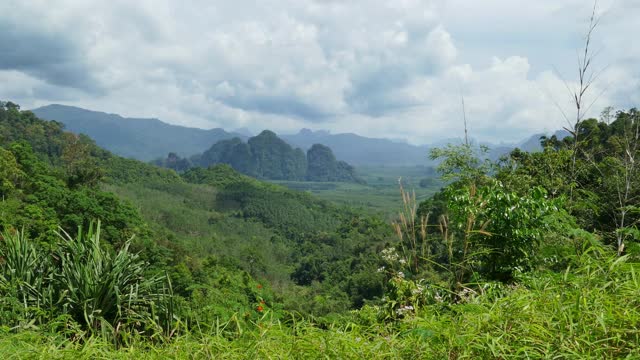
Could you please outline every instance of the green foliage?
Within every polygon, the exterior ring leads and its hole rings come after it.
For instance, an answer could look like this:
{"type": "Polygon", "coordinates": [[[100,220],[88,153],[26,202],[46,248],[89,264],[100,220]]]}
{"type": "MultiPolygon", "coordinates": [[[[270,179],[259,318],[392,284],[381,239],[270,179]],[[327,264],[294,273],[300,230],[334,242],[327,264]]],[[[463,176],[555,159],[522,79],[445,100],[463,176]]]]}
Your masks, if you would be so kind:
{"type": "Polygon", "coordinates": [[[588,119],[580,123],[577,144],[572,136],[564,139],[550,138],[543,138],[544,152],[531,154],[515,151],[504,161],[497,176],[509,186],[521,193],[532,186],[539,185],[545,188],[551,197],[566,196],[565,209],[576,217],[580,226],[587,229],[594,229],[603,236],[606,242],[615,246],[622,255],[626,243],[635,241],[630,232],[624,229],[634,229],[640,219],[636,204],[640,196],[640,186],[636,159],[640,153],[640,120],[636,108],[628,111],[620,111],[614,117],[610,114],[603,117],[603,121],[588,119]]]}
{"type": "Polygon", "coordinates": [[[471,274],[476,272],[491,279],[510,280],[514,271],[530,270],[534,264],[545,230],[545,217],[553,211],[557,211],[557,205],[547,199],[546,189],[538,186],[531,186],[526,190],[510,189],[502,182],[490,176],[489,172],[494,166],[490,161],[477,159],[468,145],[456,147],[450,146],[443,150],[436,149],[432,153],[433,158],[444,156],[439,168],[445,177],[455,181],[444,189],[438,207],[430,209],[423,207],[421,216],[434,215],[438,218],[438,225],[447,247],[449,267],[456,266],[455,277],[457,282],[469,281],[471,274]],[[436,210],[435,214],[423,213],[430,210],[436,210]]]}
{"type": "Polygon", "coordinates": [[[206,184],[218,188],[222,188],[228,185],[241,182],[248,183],[255,182],[255,180],[247,176],[240,173],[230,166],[222,164],[220,165],[212,166],[208,168],[201,168],[199,167],[193,168],[185,172],[182,176],[187,182],[195,184],[206,184]]]}
{"type": "Polygon", "coordinates": [[[294,192],[278,186],[247,183],[232,183],[224,188],[217,196],[217,201],[220,207],[224,209],[239,211],[239,215],[246,219],[251,218],[258,219],[269,227],[275,228],[287,238],[300,239],[321,231],[329,231],[336,228],[339,221],[336,217],[340,212],[328,203],[316,200],[307,194],[294,192]]]}
{"type": "Polygon", "coordinates": [[[216,322],[204,332],[192,331],[176,337],[170,342],[153,345],[143,339],[133,339],[129,347],[117,348],[109,342],[96,338],[80,342],[60,335],[40,332],[0,333],[0,357],[52,357],[56,358],[84,356],[90,358],[177,358],[210,357],[236,359],[273,357],[297,359],[337,358],[346,359],[387,359],[410,358],[438,359],[449,358],[559,358],[574,359],[597,358],[635,358],[639,357],[637,328],[640,324],[637,266],[606,252],[592,248],[574,259],[574,266],[569,271],[558,273],[549,272],[533,273],[518,278],[519,284],[506,287],[487,286],[477,291],[468,291],[464,302],[453,304],[426,301],[417,309],[404,311],[400,318],[388,323],[378,320],[379,307],[370,306],[331,321],[305,318],[292,314],[279,318],[266,311],[246,322],[239,319],[245,315],[241,312],[229,320],[216,322]]]}
{"type": "Polygon", "coordinates": [[[107,173],[105,175],[107,182],[121,184],[141,182],[148,183],[157,183],[164,184],[180,182],[180,177],[175,171],[161,168],[148,164],[142,163],[136,160],[122,158],[114,156],[110,156],[101,163],[107,173]]]}
{"type": "Polygon", "coordinates": [[[121,326],[139,327],[139,324],[144,324],[143,330],[159,330],[152,327],[159,326],[161,331],[169,329],[173,321],[171,311],[171,290],[161,277],[145,277],[145,264],[139,260],[138,256],[129,252],[130,240],[114,254],[104,250],[100,243],[101,228],[99,221],[94,229],[91,223],[85,235],[80,228],[75,238],[63,233],[64,241],[56,251],[57,269],[52,277],[60,279],[53,284],[62,299],[57,304],[76,321],[95,331],[104,330],[107,326],[111,333],[121,326]]]}
{"type": "Polygon", "coordinates": [[[74,322],[83,326],[86,330],[112,336],[126,328],[160,332],[168,330],[173,321],[171,306],[171,289],[165,285],[160,277],[147,278],[144,274],[145,266],[136,255],[129,252],[129,242],[114,254],[102,248],[100,241],[100,222],[95,228],[91,224],[85,236],[80,229],[75,239],[64,233],[62,243],[54,251],[52,256],[25,237],[23,232],[2,235],[4,240],[0,247],[0,255],[4,261],[0,265],[0,284],[6,295],[2,297],[4,323],[22,326],[25,322],[41,324],[65,316],[74,322]],[[13,306],[12,312],[7,313],[7,305],[13,306]],[[15,311],[16,306],[21,306],[21,311],[15,311]]]}
{"type": "Polygon", "coordinates": [[[5,168],[9,172],[0,174],[3,183],[13,190],[4,194],[5,201],[0,204],[0,210],[4,215],[1,224],[5,230],[12,226],[23,228],[35,239],[53,243],[56,239],[55,231],[59,225],[67,229],[74,229],[79,226],[86,225],[93,219],[103,219],[110,224],[105,230],[106,239],[115,243],[124,241],[134,233],[146,236],[144,224],[134,209],[128,204],[121,201],[112,195],[95,188],[95,177],[85,178],[89,183],[78,182],[80,177],[73,177],[73,181],[56,169],[41,162],[26,143],[15,143],[10,146],[9,150],[2,150],[3,157],[6,156],[12,166],[5,168]]]}
{"type": "Polygon", "coordinates": [[[0,169],[0,190],[3,200],[0,204],[0,231],[13,227],[24,228],[28,235],[37,240],[52,243],[56,241],[55,231],[59,225],[68,231],[87,224],[94,219],[101,219],[107,222],[104,232],[105,240],[114,243],[122,243],[135,233],[143,238],[149,235],[144,224],[133,207],[98,189],[103,178],[110,182],[122,182],[151,181],[161,183],[181,181],[175,172],[162,169],[135,161],[116,157],[101,149],[89,138],[63,132],[60,123],[41,120],[28,111],[20,111],[16,104],[4,103],[0,108],[0,161],[3,165],[0,169]]]}
{"type": "Polygon", "coordinates": [[[483,178],[490,172],[492,165],[491,161],[485,156],[489,149],[485,147],[481,147],[475,150],[471,145],[454,145],[448,144],[445,148],[432,148],[429,155],[432,160],[441,160],[436,170],[442,175],[443,180],[448,181],[456,180],[465,183],[473,182],[483,178]]]}
{"type": "Polygon", "coordinates": [[[6,147],[9,143],[20,141],[25,141],[37,153],[41,160],[52,163],[57,162],[57,158],[61,156],[65,145],[63,135],[63,127],[61,123],[44,121],[39,119],[30,111],[21,111],[19,106],[10,102],[4,103],[0,101],[0,146],[6,147]]]}
{"type": "Polygon", "coordinates": [[[0,197],[4,198],[17,187],[19,187],[25,176],[24,172],[19,167],[14,155],[9,151],[0,148],[0,197]]]}
{"type": "Polygon", "coordinates": [[[96,147],[94,141],[83,135],[78,136],[68,133],[64,133],[65,142],[65,146],[61,155],[61,158],[67,181],[69,187],[73,188],[79,186],[85,186],[94,187],[102,180],[103,174],[103,170],[98,166],[99,159],[96,153],[96,147]]]}
{"type": "Polygon", "coordinates": [[[545,190],[540,187],[533,187],[524,197],[508,190],[502,183],[493,181],[476,189],[453,186],[446,189],[445,193],[449,201],[448,205],[449,222],[462,238],[468,239],[466,252],[480,254],[481,261],[478,271],[492,279],[510,279],[514,271],[530,270],[536,257],[545,228],[546,216],[557,209],[555,205],[547,200],[545,190]]]}

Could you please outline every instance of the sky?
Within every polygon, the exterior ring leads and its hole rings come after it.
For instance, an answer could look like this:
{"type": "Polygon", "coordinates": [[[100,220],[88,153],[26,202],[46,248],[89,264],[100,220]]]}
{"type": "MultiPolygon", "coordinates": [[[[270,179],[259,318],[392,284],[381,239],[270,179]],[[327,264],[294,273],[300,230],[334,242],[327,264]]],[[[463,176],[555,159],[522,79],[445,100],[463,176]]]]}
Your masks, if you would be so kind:
{"type": "MultiPolygon", "coordinates": [[[[235,129],[246,128],[255,133],[267,128],[282,133],[294,133],[302,128],[325,129],[333,133],[352,132],[365,136],[404,139],[416,145],[463,136],[463,100],[470,136],[484,142],[517,142],[535,133],[559,130],[575,117],[575,106],[571,106],[571,92],[576,89],[578,55],[583,48],[593,4],[591,0],[259,0],[203,0],[199,1],[127,0],[96,1],[78,0],[2,0],[0,10],[0,100],[11,100],[26,109],[57,103],[134,117],[158,118],[166,122],[190,127],[235,129]]],[[[597,76],[586,95],[587,116],[597,117],[604,108],[626,109],[640,105],[640,44],[636,38],[640,31],[640,0],[598,0],[596,11],[599,22],[590,45],[594,55],[591,68],[597,76]]]]}

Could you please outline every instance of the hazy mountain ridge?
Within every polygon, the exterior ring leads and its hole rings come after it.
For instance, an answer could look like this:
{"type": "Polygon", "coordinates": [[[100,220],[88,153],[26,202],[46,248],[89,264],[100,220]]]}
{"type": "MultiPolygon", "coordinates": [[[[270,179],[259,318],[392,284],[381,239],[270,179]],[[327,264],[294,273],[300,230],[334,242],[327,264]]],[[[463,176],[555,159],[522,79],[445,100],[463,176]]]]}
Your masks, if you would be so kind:
{"type": "Polygon", "coordinates": [[[246,136],[236,133],[231,133],[219,128],[207,130],[168,124],[157,119],[125,118],[120,115],[94,111],[69,106],[53,104],[32,110],[38,117],[63,123],[68,131],[86,134],[95,140],[97,144],[119,155],[144,161],[148,161],[160,157],[164,157],[171,152],[175,152],[181,155],[192,155],[201,152],[220,140],[236,137],[246,139],[246,136]]]}
{"type": "MultiPolygon", "coordinates": [[[[229,132],[219,128],[208,130],[168,124],[157,119],[126,118],[119,115],[54,104],[31,110],[41,118],[62,122],[69,131],[86,134],[95,140],[97,144],[119,155],[146,161],[165,157],[171,152],[187,158],[202,153],[218,142],[236,137],[246,142],[251,132],[246,129],[239,129],[234,132],[229,132]]],[[[402,166],[425,165],[432,163],[428,157],[429,149],[449,143],[463,143],[462,138],[448,138],[426,145],[415,146],[395,139],[371,138],[351,133],[333,134],[325,130],[315,130],[303,129],[295,134],[279,134],[278,136],[295,148],[300,148],[305,151],[309,149],[315,144],[320,144],[330,147],[337,158],[355,166],[402,166]]],[[[543,134],[535,134],[518,143],[510,144],[493,144],[471,140],[475,144],[487,145],[490,149],[489,158],[496,159],[517,147],[527,151],[541,151],[539,139],[543,134]]],[[[559,131],[554,134],[559,137],[566,136],[566,132],[559,131]]]]}
{"type": "Polygon", "coordinates": [[[288,135],[282,135],[280,137],[294,146],[307,150],[314,144],[322,144],[330,147],[333,151],[336,157],[354,165],[408,165],[425,164],[428,160],[428,146],[416,146],[394,140],[375,138],[370,138],[351,133],[333,134],[325,130],[314,131],[307,129],[303,129],[296,134],[288,135]]]}

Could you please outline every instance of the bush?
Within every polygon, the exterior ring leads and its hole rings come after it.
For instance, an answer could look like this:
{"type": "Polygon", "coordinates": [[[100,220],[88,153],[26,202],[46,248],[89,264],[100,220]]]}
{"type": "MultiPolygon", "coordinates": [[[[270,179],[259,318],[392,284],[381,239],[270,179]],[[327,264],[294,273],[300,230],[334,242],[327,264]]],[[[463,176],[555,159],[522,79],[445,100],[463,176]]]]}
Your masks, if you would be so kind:
{"type": "Polygon", "coordinates": [[[30,324],[47,322],[62,317],[67,317],[88,331],[112,335],[124,328],[155,333],[169,330],[173,320],[172,297],[171,289],[164,277],[145,277],[145,264],[129,251],[130,241],[114,253],[106,251],[100,244],[101,227],[99,221],[95,227],[91,224],[86,234],[79,230],[75,238],[63,232],[60,236],[62,240],[51,256],[26,238],[21,231],[1,236],[4,240],[0,249],[0,255],[4,260],[0,265],[0,286],[6,295],[2,298],[4,323],[13,323],[16,327],[26,322],[30,324]],[[8,303],[12,308],[6,309],[8,303]]]}

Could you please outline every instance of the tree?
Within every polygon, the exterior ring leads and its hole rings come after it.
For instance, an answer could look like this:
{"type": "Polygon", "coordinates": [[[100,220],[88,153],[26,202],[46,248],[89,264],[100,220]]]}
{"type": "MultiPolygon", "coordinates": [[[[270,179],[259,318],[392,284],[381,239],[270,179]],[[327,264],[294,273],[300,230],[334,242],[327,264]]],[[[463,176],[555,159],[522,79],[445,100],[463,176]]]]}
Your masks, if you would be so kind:
{"type": "Polygon", "coordinates": [[[544,218],[556,206],[547,200],[545,189],[539,186],[533,186],[520,193],[508,187],[501,181],[489,175],[496,166],[488,160],[479,158],[468,144],[456,146],[450,145],[444,149],[435,149],[430,153],[433,159],[443,159],[438,168],[445,180],[453,181],[442,191],[446,202],[446,209],[439,217],[439,223],[443,239],[447,245],[449,267],[457,282],[464,282],[473,271],[478,271],[493,279],[509,280],[516,268],[525,269],[529,268],[537,251],[544,226],[544,218]]]}
{"type": "Polygon", "coordinates": [[[613,134],[607,141],[609,151],[597,168],[600,172],[603,186],[613,193],[614,202],[609,209],[616,226],[615,234],[618,256],[624,252],[626,240],[631,236],[640,237],[635,227],[637,221],[630,221],[629,215],[640,211],[638,204],[640,197],[639,188],[640,168],[637,162],[640,154],[640,118],[637,109],[632,109],[627,113],[619,112],[617,118],[611,125],[613,134]]]}
{"type": "Polygon", "coordinates": [[[4,200],[7,195],[14,189],[21,186],[19,185],[26,175],[24,173],[19,167],[14,155],[10,151],[0,148],[0,199],[4,200]]]}
{"type": "Polygon", "coordinates": [[[61,158],[63,162],[68,185],[73,188],[81,185],[85,186],[94,187],[102,180],[103,172],[100,167],[96,158],[91,155],[92,141],[84,135],[79,136],[71,133],[64,133],[65,144],[61,158]]]}

